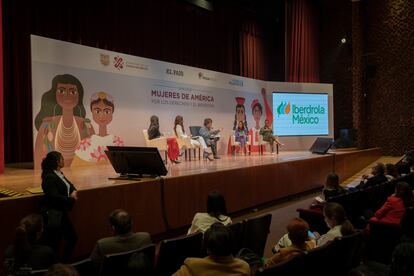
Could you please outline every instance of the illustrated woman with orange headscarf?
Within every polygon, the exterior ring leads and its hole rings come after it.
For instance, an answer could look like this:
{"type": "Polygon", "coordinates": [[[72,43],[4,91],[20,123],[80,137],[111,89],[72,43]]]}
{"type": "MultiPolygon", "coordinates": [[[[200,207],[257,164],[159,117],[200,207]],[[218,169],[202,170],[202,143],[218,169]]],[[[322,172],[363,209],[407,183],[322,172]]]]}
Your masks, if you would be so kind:
{"type": "Polygon", "coordinates": [[[246,113],[244,104],[245,102],[245,98],[243,97],[236,97],[235,99],[237,104],[236,106],[234,123],[233,130],[236,130],[238,126],[238,124],[241,120],[244,124],[244,126],[247,132],[247,126],[246,113]]]}
{"type": "Polygon", "coordinates": [[[57,75],[53,78],[51,89],[43,94],[41,101],[41,108],[35,119],[35,125],[38,132],[35,143],[34,156],[34,164],[35,168],[40,168],[40,164],[43,158],[48,152],[57,151],[61,153],[65,161],[65,166],[70,166],[72,162],[76,149],[79,145],[82,139],[90,136],[94,131],[90,123],[89,119],[85,119],[85,109],[83,105],[83,87],[79,80],[75,77],[68,74],[57,75]]]}
{"type": "Polygon", "coordinates": [[[99,127],[98,134],[95,134],[90,137],[83,139],[76,151],[76,156],[85,161],[90,162],[106,162],[108,159],[105,153],[107,146],[123,146],[123,140],[118,136],[108,133],[107,127],[111,122],[113,118],[113,114],[115,109],[113,97],[109,94],[105,92],[99,92],[93,94],[91,98],[90,107],[92,114],[93,120],[99,127]]]}

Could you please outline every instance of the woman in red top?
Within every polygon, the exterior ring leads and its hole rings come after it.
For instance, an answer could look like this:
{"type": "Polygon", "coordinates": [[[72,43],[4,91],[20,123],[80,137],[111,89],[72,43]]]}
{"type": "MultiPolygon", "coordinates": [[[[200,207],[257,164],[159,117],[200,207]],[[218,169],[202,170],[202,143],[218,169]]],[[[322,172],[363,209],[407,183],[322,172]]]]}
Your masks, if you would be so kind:
{"type": "Polygon", "coordinates": [[[407,208],[408,208],[414,205],[413,193],[410,185],[404,182],[398,182],[396,185],[395,194],[389,197],[383,206],[377,211],[372,219],[373,220],[384,222],[393,223],[399,224],[407,208]]]}

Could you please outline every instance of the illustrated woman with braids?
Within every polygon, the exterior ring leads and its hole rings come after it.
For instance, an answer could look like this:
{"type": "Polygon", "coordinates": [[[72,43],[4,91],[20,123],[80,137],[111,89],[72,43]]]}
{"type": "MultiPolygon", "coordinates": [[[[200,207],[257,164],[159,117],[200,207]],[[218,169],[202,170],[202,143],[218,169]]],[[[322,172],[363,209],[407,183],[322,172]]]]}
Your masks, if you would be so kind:
{"type": "Polygon", "coordinates": [[[35,143],[34,156],[34,163],[35,169],[40,168],[41,161],[48,152],[57,151],[61,153],[65,160],[65,166],[70,166],[72,162],[76,149],[80,145],[81,140],[95,133],[89,119],[85,119],[85,109],[83,105],[83,87],[79,80],[75,77],[68,74],[57,75],[53,78],[51,89],[43,94],[41,101],[41,108],[35,119],[35,125],[38,132],[35,143]]]}

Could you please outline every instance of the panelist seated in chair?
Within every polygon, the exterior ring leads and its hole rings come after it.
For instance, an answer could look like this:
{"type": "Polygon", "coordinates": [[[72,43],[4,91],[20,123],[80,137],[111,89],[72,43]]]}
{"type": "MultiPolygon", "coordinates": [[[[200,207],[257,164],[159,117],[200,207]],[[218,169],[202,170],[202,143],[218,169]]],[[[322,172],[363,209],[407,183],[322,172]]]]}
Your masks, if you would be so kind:
{"type": "Polygon", "coordinates": [[[241,150],[244,150],[245,153],[248,152],[248,148],[247,150],[248,144],[248,137],[249,133],[247,127],[246,128],[243,121],[239,121],[238,124],[238,125],[235,131],[235,141],[241,144],[240,145],[241,150]]]}
{"type": "Polygon", "coordinates": [[[192,147],[201,147],[203,150],[203,152],[206,152],[208,147],[207,146],[202,136],[195,137],[191,137],[193,136],[187,134],[184,129],[184,124],[183,117],[179,115],[175,118],[174,126],[174,130],[175,134],[178,139],[189,139],[189,143],[190,142],[192,147]]]}
{"type": "Polygon", "coordinates": [[[279,141],[277,136],[273,134],[273,131],[271,126],[269,120],[266,119],[265,121],[265,125],[261,128],[259,134],[262,135],[263,139],[263,141],[269,142],[269,143],[271,147],[271,150],[272,154],[274,150],[273,148],[273,144],[276,143],[276,145],[280,146],[284,145],[279,141]]]}
{"type": "Polygon", "coordinates": [[[230,230],[220,222],[216,222],[204,233],[204,243],[207,249],[208,256],[204,258],[187,258],[179,270],[172,275],[177,276],[185,276],[196,275],[200,276],[215,275],[219,276],[222,275],[228,275],[226,276],[236,275],[240,276],[245,275],[250,275],[250,267],[244,260],[232,257],[232,242],[230,230]]]}
{"type": "Polygon", "coordinates": [[[217,142],[220,138],[219,133],[222,129],[213,130],[212,123],[213,122],[211,118],[206,118],[204,121],[204,127],[200,128],[200,136],[202,136],[206,144],[206,145],[210,146],[213,153],[214,159],[220,159],[217,154],[217,142]]]}
{"type": "Polygon", "coordinates": [[[385,167],[383,163],[378,163],[372,168],[371,172],[372,176],[364,175],[363,174],[362,179],[360,183],[356,188],[361,189],[367,188],[371,186],[374,186],[378,184],[384,183],[388,181],[387,177],[385,175],[385,167]]]}
{"type": "Polygon", "coordinates": [[[93,262],[99,267],[103,260],[105,255],[124,252],[141,248],[142,247],[151,244],[151,238],[149,233],[144,232],[132,233],[132,218],[126,211],[121,209],[118,209],[113,211],[110,215],[109,220],[111,226],[114,232],[114,236],[105,238],[98,240],[90,257],[93,262]]]}
{"type": "MultiPolygon", "coordinates": [[[[167,140],[168,147],[167,152],[169,158],[172,162],[177,164],[181,162],[179,160],[178,162],[179,153],[179,149],[177,141],[178,140],[174,137],[168,137],[167,140]]],[[[157,116],[153,115],[150,119],[150,125],[147,131],[148,133],[148,139],[150,140],[158,138],[162,136],[162,135],[159,129],[159,119],[157,116]]]]}

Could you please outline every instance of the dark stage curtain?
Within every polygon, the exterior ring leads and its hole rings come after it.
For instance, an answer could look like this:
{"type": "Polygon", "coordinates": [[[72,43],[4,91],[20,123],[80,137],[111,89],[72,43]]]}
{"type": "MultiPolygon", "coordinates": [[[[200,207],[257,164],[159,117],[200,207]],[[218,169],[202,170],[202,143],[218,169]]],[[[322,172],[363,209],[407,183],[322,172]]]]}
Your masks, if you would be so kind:
{"type": "Polygon", "coordinates": [[[291,82],[319,82],[319,69],[318,22],[315,1],[309,0],[287,0],[287,60],[285,73],[286,73],[285,80],[291,82]]]}
{"type": "MultiPolygon", "coordinates": [[[[5,151],[6,163],[15,162],[33,162],[32,114],[30,56],[30,34],[38,35],[109,50],[228,73],[263,79],[267,78],[266,60],[272,60],[262,51],[266,38],[271,44],[274,38],[265,37],[258,31],[260,26],[241,28],[245,13],[226,2],[217,2],[214,12],[207,11],[179,0],[126,0],[122,1],[106,0],[85,0],[61,1],[45,0],[41,1],[23,0],[3,1],[4,35],[5,88],[4,92],[5,102],[4,108],[5,130],[5,151]]],[[[266,36],[274,36],[274,33],[266,32],[266,36]]]]}
{"type": "Polygon", "coordinates": [[[265,59],[268,57],[267,50],[267,43],[264,34],[263,30],[261,30],[259,25],[254,21],[244,22],[240,34],[240,75],[251,78],[264,80],[268,80],[268,60],[265,59]]]}

